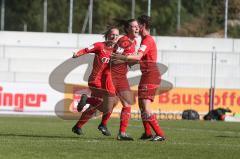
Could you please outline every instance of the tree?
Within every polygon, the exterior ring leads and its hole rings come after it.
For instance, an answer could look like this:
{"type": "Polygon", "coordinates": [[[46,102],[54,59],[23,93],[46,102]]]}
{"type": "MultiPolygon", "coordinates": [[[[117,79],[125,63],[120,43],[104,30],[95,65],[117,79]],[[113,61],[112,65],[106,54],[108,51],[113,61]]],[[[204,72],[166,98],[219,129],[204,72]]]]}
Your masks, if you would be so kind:
{"type": "MultiPolygon", "coordinates": [[[[181,0],[182,4],[181,11],[181,29],[177,31],[177,6],[178,0],[152,0],[151,13],[153,29],[150,31],[155,31],[156,35],[179,36],[199,36],[201,37],[214,32],[222,32],[224,29],[225,0],[181,0]]],[[[22,31],[24,24],[27,25],[27,31],[43,31],[43,4],[44,0],[6,0],[5,26],[5,30],[22,31]]],[[[93,0],[93,33],[103,33],[106,29],[107,24],[112,23],[114,18],[131,19],[131,0],[93,0]]],[[[69,0],[48,0],[48,24],[47,28],[48,32],[67,32],[69,23],[69,0]]],[[[89,0],[74,0],[73,29],[73,33],[81,33],[87,10],[88,10],[89,0]]],[[[229,3],[229,19],[235,22],[240,20],[240,0],[231,0],[229,3]]],[[[136,2],[135,13],[136,17],[143,14],[147,14],[147,8],[148,0],[135,0],[136,2]]],[[[234,26],[229,26],[229,33],[230,37],[240,37],[240,30],[238,25],[234,26]]]]}
{"type": "Polygon", "coordinates": [[[41,4],[41,0],[8,0],[6,1],[5,2],[6,10],[5,19],[5,29],[8,30],[22,31],[23,29],[24,24],[26,24],[28,28],[29,31],[40,31],[41,17],[41,9],[39,9],[39,5],[41,4]]]}
{"type": "Polygon", "coordinates": [[[48,0],[48,23],[47,30],[50,32],[66,32],[68,31],[68,27],[69,5],[68,0],[48,0]]]}

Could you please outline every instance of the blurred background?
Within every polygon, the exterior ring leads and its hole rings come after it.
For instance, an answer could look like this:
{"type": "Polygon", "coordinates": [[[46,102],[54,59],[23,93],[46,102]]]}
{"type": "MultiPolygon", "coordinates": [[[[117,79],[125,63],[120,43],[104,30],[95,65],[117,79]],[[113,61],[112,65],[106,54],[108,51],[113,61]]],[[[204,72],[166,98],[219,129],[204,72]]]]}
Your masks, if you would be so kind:
{"type": "Polygon", "coordinates": [[[53,32],[91,33],[100,33],[104,32],[106,24],[110,22],[115,18],[134,18],[142,14],[147,14],[153,17],[153,27],[152,31],[153,35],[172,36],[180,36],[203,37],[210,36],[223,37],[228,25],[227,37],[237,38],[240,37],[240,0],[1,0],[1,30],[16,31],[53,32]]]}

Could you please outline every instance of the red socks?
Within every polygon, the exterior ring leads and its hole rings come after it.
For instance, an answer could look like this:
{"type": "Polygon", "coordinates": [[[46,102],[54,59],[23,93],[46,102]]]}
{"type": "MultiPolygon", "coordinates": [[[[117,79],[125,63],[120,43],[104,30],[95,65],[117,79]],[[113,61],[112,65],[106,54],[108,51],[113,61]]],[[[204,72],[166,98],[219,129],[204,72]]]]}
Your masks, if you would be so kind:
{"type": "Polygon", "coordinates": [[[79,120],[76,125],[77,125],[78,128],[81,128],[91,117],[92,119],[93,114],[96,112],[96,108],[94,107],[89,107],[88,109],[83,112],[79,120]]]}
{"type": "Polygon", "coordinates": [[[155,131],[156,135],[163,137],[164,137],[164,133],[162,129],[160,127],[158,123],[158,121],[155,114],[152,114],[148,119],[148,121],[154,131],[155,131]]]}
{"type": "Polygon", "coordinates": [[[88,97],[86,101],[86,103],[91,105],[91,107],[95,107],[93,108],[100,110],[98,111],[103,111],[103,102],[101,98],[99,98],[91,96],[92,97],[88,97]]]}
{"type": "Polygon", "coordinates": [[[91,105],[96,107],[97,106],[101,104],[102,102],[102,100],[98,98],[94,97],[88,97],[87,101],[86,102],[91,105]]]}
{"type": "Polygon", "coordinates": [[[151,130],[151,126],[152,128],[156,134],[157,135],[163,137],[164,137],[164,133],[162,129],[160,127],[158,123],[158,121],[155,114],[147,114],[146,112],[142,112],[141,115],[142,120],[146,135],[152,135],[151,130]]]}
{"type": "Polygon", "coordinates": [[[142,122],[144,127],[145,133],[145,134],[149,136],[152,135],[151,130],[151,126],[148,121],[148,118],[146,113],[141,113],[142,122]]]}
{"type": "Polygon", "coordinates": [[[125,133],[126,132],[126,128],[128,127],[129,120],[131,117],[131,108],[130,106],[126,106],[122,108],[120,119],[120,130],[119,130],[121,133],[125,133]]]}
{"type": "Polygon", "coordinates": [[[102,125],[106,126],[108,121],[109,120],[112,113],[113,112],[109,112],[107,113],[103,113],[102,118],[102,120],[101,125],[102,125]]]}

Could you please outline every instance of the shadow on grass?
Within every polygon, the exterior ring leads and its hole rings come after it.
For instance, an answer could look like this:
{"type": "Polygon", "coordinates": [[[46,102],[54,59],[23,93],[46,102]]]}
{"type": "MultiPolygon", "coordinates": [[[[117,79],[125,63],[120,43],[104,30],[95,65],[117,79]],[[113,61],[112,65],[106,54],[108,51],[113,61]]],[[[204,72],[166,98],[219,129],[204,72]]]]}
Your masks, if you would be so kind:
{"type": "Polygon", "coordinates": [[[100,140],[98,141],[107,140],[112,140],[115,138],[111,137],[103,137],[105,136],[101,137],[88,137],[84,135],[74,136],[63,136],[47,135],[43,135],[27,134],[10,134],[12,133],[6,134],[2,133],[1,132],[0,137],[16,137],[31,138],[38,138],[53,139],[73,139],[80,140],[78,139],[83,140],[100,140]]]}
{"type": "Polygon", "coordinates": [[[215,136],[218,138],[229,138],[236,139],[240,139],[240,136],[230,136],[224,135],[215,136]]]}

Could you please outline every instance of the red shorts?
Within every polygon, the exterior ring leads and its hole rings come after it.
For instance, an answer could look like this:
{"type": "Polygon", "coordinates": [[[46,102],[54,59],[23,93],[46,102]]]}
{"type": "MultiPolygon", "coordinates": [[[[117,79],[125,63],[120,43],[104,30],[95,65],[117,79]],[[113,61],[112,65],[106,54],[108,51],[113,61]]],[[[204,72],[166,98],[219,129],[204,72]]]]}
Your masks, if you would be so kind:
{"type": "Polygon", "coordinates": [[[130,88],[127,77],[126,75],[120,75],[112,77],[113,84],[117,92],[122,91],[130,90],[130,88]]]}
{"type": "Polygon", "coordinates": [[[100,81],[96,80],[98,81],[90,81],[89,80],[88,85],[92,93],[90,94],[93,96],[102,98],[103,95],[114,96],[116,91],[112,81],[112,78],[110,73],[107,73],[103,75],[100,81]]]}
{"type": "Polygon", "coordinates": [[[103,76],[101,81],[102,83],[102,88],[107,91],[108,95],[115,95],[116,90],[113,83],[112,77],[110,72],[107,73],[103,76]]]}
{"type": "Polygon", "coordinates": [[[152,103],[154,100],[155,95],[158,89],[159,85],[145,84],[141,84],[143,85],[139,85],[138,90],[138,98],[141,99],[147,99],[151,100],[152,103]]]}
{"type": "Polygon", "coordinates": [[[160,74],[153,74],[149,73],[151,74],[143,74],[140,81],[138,88],[138,98],[141,99],[148,99],[152,101],[153,103],[155,95],[157,90],[160,85],[161,79],[160,74]]]}
{"type": "Polygon", "coordinates": [[[130,90],[130,88],[127,77],[128,68],[126,67],[128,67],[126,63],[121,63],[123,64],[112,64],[111,67],[110,71],[111,71],[112,78],[113,84],[117,92],[121,91],[130,90]]]}

